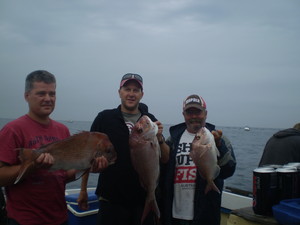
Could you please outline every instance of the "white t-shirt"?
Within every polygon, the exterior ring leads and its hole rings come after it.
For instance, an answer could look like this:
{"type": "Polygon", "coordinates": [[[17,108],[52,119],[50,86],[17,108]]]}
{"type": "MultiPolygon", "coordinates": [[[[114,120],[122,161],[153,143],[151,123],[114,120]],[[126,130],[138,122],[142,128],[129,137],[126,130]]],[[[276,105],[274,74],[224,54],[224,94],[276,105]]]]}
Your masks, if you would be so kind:
{"type": "Polygon", "coordinates": [[[197,171],[196,166],[189,155],[195,134],[190,133],[186,130],[183,134],[180,140],[177,153],[176,154],[176,162],[174,182],[174,194],[172,212],[174,218],[188,220],[192,220],[194,215],[194,199],[196,180],[196,175],[197,171]]]}

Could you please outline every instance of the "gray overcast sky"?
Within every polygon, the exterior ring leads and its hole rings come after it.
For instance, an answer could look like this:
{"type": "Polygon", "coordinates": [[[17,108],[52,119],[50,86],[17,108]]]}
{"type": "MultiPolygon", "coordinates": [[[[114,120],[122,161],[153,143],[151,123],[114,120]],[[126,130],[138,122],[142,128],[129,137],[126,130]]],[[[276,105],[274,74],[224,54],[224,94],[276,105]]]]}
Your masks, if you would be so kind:
{"type": "Polygon", "coordinates": [[[171,124],[182,122],[182,103],[185,97],[195,93],[201,95],[206,101],[208,108],[208,121],[220,126],[240,126],[282,128],[290,127],[300,120],[300,43],[300,0],[148,0],[106,0],[74,0],[70,1],[52,0],[1,0],[0,5],[0,69],[1,73],[0,92],[0,118],[16,118],[27,112],[27,105],[23,97],[25,76],[34,70],[45,69],[57,76],[57,106],[51,118],[59,120],[75,120],[92,121],[98,112],[104,109],[116,107],[120,102],[118,95],[119,82],[123,74],[130,72],[139,73],[144,77],[144,101],[148,105],[151,111],[162,123],[171,124]]]}

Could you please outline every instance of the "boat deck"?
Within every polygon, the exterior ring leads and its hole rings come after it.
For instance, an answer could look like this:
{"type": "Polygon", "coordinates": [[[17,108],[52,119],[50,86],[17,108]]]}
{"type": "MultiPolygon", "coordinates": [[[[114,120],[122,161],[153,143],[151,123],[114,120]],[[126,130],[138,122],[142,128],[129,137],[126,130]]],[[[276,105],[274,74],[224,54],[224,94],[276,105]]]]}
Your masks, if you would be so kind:
{"type": "Polygon", "coordinates": [[[253,212],[252,205],[252,197],[250,197],[253,193],[239,193],[235,190],[228,191],[224,190],[222,194],[222,198],[221,219],[221,225],[280,225],[273,217],[265,216],[258,215],[253,212]],[[234,193],[230,191],[236,192],[234,193]]]}

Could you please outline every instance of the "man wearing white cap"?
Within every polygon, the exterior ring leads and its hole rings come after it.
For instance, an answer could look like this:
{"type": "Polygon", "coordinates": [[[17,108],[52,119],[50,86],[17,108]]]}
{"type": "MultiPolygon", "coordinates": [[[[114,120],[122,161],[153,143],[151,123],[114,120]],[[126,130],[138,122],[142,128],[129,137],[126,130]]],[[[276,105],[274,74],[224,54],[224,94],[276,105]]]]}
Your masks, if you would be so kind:
{"type": "Polygon", "coordinates": [[[196,95],[190,95],[183,101],[183,115],[186,122],[170,127],[170,137],[165,141],[169,147],[169,155],[162,161],[167,162],[164,166],[162,172],[162,182],[161,186],[163,191],[163,225],[193,225],[197,224],[206,225],[220,225],[221,194],[215,191],[210,191],[205,194],[206,181],[200,176],[194,163],[189,154],[196,134],[200,128],[205,127],[213,133],[217,147],[220,153],[218,160],[218,164],[221,169],[219,174],[214,182],[220,191],[222,191],[225,178],[232,176],[235,170],[236,163],[234,153],[231,145],[229,141],[226,137],[222,136],[222,132],[216,130],[214,125],[206,122],[207,114],[207,107],[203,97],[196,95]]]}

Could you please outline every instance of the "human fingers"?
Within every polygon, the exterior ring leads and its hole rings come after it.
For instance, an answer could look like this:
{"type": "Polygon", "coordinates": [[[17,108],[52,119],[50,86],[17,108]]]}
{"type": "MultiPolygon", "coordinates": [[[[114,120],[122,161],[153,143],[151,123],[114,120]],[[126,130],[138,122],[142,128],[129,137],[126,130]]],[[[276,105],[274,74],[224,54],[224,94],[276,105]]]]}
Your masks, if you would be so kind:
{"type": "Polygon", "coordinates": [[[54,160],[53,156],[49,153],[42,153],[35,161],[36,166],[40,168],[47,168],[51,167],[54,163],[54,160]]]}
{"type": "Polygon", "coordinates": [[[162,136],[163,130],[163,124],[159,121],[157,121],[155,122],[158,127],[158,135],[156,136],[160,137],[161,134],[162,136]]]}
{"type": "Polygon", "coordinates": [[[215,142],[217,146],[220,146],[221,144],[222,131],[220,130],[214,130],[213,132],[212,130],[213,137],[214,135],[215,142]]]}
{"type": "Polygon", "coordinates": [[[93,162],[91,169],[91,172],[100,172],[109,166],[107,165],[109,164],[107,159],[103,156],[99,157],[98,157],[94,160],[94,164],[93,162]]]}

